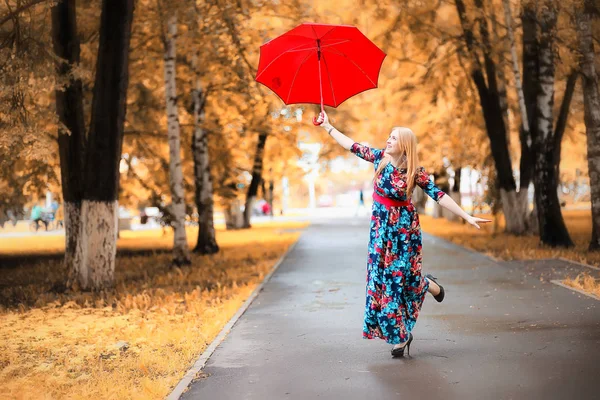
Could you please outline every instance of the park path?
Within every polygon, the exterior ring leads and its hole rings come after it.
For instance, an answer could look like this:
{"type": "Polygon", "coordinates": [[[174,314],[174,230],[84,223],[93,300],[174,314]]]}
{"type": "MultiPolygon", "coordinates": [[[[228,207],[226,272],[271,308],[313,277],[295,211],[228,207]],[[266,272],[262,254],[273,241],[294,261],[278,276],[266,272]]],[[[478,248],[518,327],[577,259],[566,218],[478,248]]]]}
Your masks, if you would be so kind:
{"type": "Polygon", "coordinates": [[[441,305],[428,295],[415,329],[410,358],[391,359],[390,346],[381,340],[365,340],[361,338],[363,314],[366,252],[369,229],[367,219],[321,219],[308,228],[268,283],[207,362],[204,377],[194,382],[181,399],[257,400],[286,399],[464,399],[597,399],[600,393],[597,373],[600,361],[600,305],[598,301],[540,279],[544,266],[527,269],[516,263],[498,263],[483,255],[470,251],[429,235],[424,235],[424,272],[434,274],[446,288],[447,297],[441,305]]]}

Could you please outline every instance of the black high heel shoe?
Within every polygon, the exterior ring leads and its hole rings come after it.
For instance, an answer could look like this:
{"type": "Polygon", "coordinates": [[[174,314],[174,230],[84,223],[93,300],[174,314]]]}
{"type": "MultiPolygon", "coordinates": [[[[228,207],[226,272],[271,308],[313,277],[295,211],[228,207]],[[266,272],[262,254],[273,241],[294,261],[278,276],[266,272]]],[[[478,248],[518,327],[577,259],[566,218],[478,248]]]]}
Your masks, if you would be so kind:
{"type": "Polygon", "coordinates": [[[410,332],[409,337],[409,338],[405,346],[404,346],[400,348],[392,349],[391,352],[392,357],[403,357],[405,348],[407,351],[407,355],[410,356],[410,345],[413,339],[413,335],[410,332]]]}
{"type": "Polygon", "coordinates": [[[443,286],[442,286],[437,282],[436,278],[431,275],[432,274],[427,274],[426,277],[427,278],[437,284],[440,289],[440,291],[437,296],[436,294],[434,297],[438,302],[442,302],[445,296],[445,292],[443,286]]]}

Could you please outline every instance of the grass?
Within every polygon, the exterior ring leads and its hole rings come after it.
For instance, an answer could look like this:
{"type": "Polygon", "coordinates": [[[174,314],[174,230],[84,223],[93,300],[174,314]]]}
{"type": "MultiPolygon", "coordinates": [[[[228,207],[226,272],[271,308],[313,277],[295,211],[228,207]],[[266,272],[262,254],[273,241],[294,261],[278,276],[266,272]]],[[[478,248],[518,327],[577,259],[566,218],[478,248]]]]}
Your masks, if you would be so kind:
{"type": "Polygon", "coordinates": [[[579,274],[575,279],[568,278],[563,281],[564,284],[572,287],[586,292],[594,295],[598,298],[600,298],[600,282],[595,278],[591,276],[587,273],[579,274]]]}
{"type": "MultiPolygon", "coordinates": [[[[116,288],[97,293],[63,292],[53,290],[65,275],[59,254],[64,245],[61,237],[38,237],[31,241],[26,238],[3,239],[0,244],[0,256],[12,257],[11,265],[3,268],[0,278],[0,386],[7,399],[87,399],[91,398],[116,399],[163,399],[271,269],[276,261],[299,236],[304,223],[288,223],[259,227],[241,231],[217,231],[217,239],[222,250],[215,256],[193,256],[192,266],[172,269],[169,264],[172,234],[164,236],[159,232],[123,232],[118,244],[119,251],[147,251],[141,255],[121,255],[117,257],[116,288]],[[20,257],[26,254],[36,254],[43,262],[20,257]],[[127,343],[128,349],[120,350],[117,345],[121,340],[127,343]]],[[[190,228],[188,238],[191,245],[197,232],[190,228]]]]}

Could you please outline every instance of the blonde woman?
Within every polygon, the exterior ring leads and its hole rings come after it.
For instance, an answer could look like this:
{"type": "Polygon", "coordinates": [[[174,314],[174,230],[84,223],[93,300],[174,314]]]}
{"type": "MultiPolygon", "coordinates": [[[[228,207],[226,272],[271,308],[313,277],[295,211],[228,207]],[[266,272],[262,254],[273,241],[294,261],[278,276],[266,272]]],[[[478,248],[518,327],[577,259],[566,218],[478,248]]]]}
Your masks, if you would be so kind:
{"type": "Polygon", "coordinates": [[[423,277],[421,272],[422,260],[422,240],[418,214],[410,199],[416,185],[422,188],[425,193],[442,206],[463,218],[470,224],[479,229],[478,224],[491,221],[470,216],[432,182],[424,168],[418,165],[416,137],[410,129],[401,127],[393,128],[388,139],[386,148],[382,150],[368,147],[355,142],[336,129],[330,124],[326,113],[322,113],[317,121],[339,144],[359,157],[374,164],[375,172],[370,242],[368,249],[366,299],[363,329],[363,337],[367,339],[380,338],[395,346],[390,350],[393,357],[402,357],[406,347],[408,355],[413,337],[412,332],[426,294],[430,292],[439,303],[444,299],[444,289],[431,274],[423,277]]]}

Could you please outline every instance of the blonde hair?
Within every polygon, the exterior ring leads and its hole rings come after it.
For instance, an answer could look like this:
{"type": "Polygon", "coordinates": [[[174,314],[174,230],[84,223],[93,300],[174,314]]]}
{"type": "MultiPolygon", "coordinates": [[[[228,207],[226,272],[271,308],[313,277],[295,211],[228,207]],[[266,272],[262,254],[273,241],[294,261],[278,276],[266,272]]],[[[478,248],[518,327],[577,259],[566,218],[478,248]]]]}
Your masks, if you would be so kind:
{"type": "MultiPolygon", "coordinates": [[[[410,197],[415,186],[415,177],[418,164],[417,147],[417,141],[415,135],[411,129],[404,127],[393,127],[392,132],[398,133],[398,141],[397,141],[401,156],[406,155],[407,197],[410,197]]],[[[376,180],[387,165],[392,161],[392,157],[385,153],[375,173],[374,180],[376,180]]]]}

